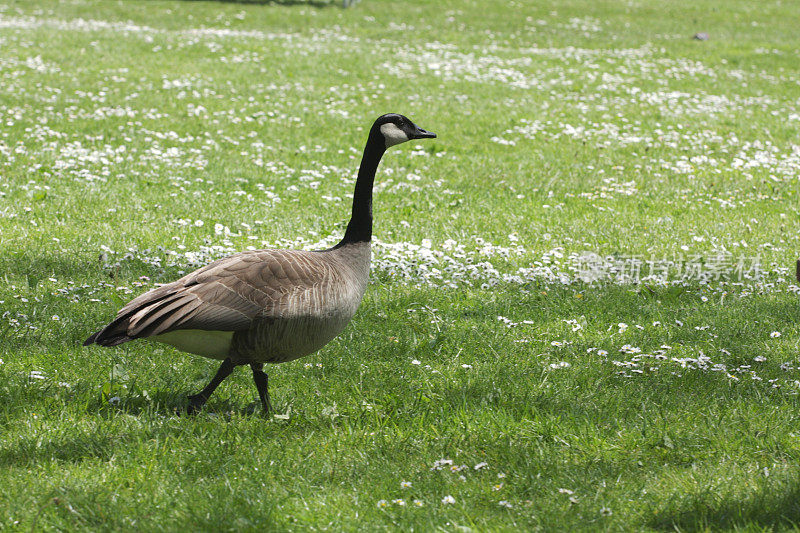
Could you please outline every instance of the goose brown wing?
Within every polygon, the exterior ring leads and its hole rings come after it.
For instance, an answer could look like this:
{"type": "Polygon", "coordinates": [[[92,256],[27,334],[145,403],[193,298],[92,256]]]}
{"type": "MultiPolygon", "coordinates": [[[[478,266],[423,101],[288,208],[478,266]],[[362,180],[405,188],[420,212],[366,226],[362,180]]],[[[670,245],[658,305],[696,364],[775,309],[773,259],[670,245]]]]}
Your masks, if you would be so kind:
{"type": "Polygon", "coordinates": [[[88,339],[85,344],[116,345],[136,338],[152,336],[179,329],[193,329],[223,331],[237,331],[249,328],[256,317],[284,316],[296,312],[298,302],[307,291],[312,291],[336,275],[324,259],[324,254],[313,252],[278,250],[264,250],[238,254],[212,263],[174,282],[155,289],[133,300],[120,310],[116,318],[105,328],[88,339]]]}

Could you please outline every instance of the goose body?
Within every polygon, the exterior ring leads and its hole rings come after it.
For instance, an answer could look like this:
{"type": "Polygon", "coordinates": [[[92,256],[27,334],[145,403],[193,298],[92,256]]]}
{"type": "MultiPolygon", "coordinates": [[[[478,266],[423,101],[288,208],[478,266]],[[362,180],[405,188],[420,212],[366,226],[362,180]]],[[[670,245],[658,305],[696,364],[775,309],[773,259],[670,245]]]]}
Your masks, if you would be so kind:
{"type": "Polygon", "coordinates": [[[182,351],[224,361],[216,375],[202,392],[190,397],[190,413],[200,409],[213,391],[238,365],[250,364],[265,411],[269,410],[266,375],[262,364],[287,362],[316,352],[339,334],[354,316],[364,295],[368,281],[371,256],[372,203],[372,186],[378,164],[386,148],[413,139],[436,137],[401,115],[389,114],[378,118],[371,128],[355,187],[351,220],[342,241],[332,248],[320,251],[285,250],[262,250],[242,252],[211,263],[175,281],[152,290],[134,299],[121,309],[114,320],[86,340],[84,345],[114,346],[137,339],[145,338],[173,346],[182,351]]]}
{"type": "Polygon", "coordinates": [[[317,252],[290,250],[263,250],[243,253],[225,258],[145,295],[129,304],[119,314],[134,312],[126,328],[133,334],[151,331],[150,339],[172,345],[183,351],[222,360],[230,356],[235,363],[282,363],[316,352],[341,332],[355,314],[365,291],[369,274],[370,246],[368,242],[352,244],[329,250],[317,252]],[[168,313],[170,321],[161,319],[168,313]],[[165,312],[172,304],[177,307],[165,312]]]}

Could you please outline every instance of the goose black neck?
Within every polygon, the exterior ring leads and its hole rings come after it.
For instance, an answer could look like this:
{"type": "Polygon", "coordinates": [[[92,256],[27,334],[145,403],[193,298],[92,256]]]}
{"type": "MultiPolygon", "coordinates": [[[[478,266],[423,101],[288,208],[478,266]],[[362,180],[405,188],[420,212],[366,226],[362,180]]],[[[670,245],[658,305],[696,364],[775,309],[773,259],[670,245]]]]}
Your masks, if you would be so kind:
{"type": "Polygon", "coordinates": [[[374,179],[378,165],[385,151],[385,142],[381,136],[372,134],[369,138],[365,147],[354,190],[351,218],[343,238],[339,245],[361,242],[370,242],[372,234],[372,195],[374,179]]]}

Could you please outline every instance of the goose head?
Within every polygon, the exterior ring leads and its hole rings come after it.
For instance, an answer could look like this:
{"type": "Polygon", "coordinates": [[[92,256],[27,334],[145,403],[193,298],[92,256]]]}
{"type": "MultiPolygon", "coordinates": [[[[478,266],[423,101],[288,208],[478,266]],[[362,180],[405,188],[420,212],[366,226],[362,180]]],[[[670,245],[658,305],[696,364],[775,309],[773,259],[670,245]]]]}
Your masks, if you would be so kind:
{"type": "Polygon", "coordinates": [[[374,138],[383,139],[383,143],[386,148],[415,139],[435,138],[437,134],[422,129],[405,116],[394,113],[390,113],[381,116],[376,120],[371,129],[370,136],[374,138]]]}

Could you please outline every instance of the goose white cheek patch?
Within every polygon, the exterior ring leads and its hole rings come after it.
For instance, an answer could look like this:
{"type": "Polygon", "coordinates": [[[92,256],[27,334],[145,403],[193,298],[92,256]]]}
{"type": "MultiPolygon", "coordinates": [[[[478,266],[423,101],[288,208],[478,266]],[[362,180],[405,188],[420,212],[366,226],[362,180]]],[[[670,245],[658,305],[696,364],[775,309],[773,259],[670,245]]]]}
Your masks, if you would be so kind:
{"type": "Polygon", "coordinates": [[[405,142],[410,140],[408,136],[399,128],[393,123],[387,123],[380,126],[380,130],[385,139],[386,144],[386,148],[405,142]]]}

